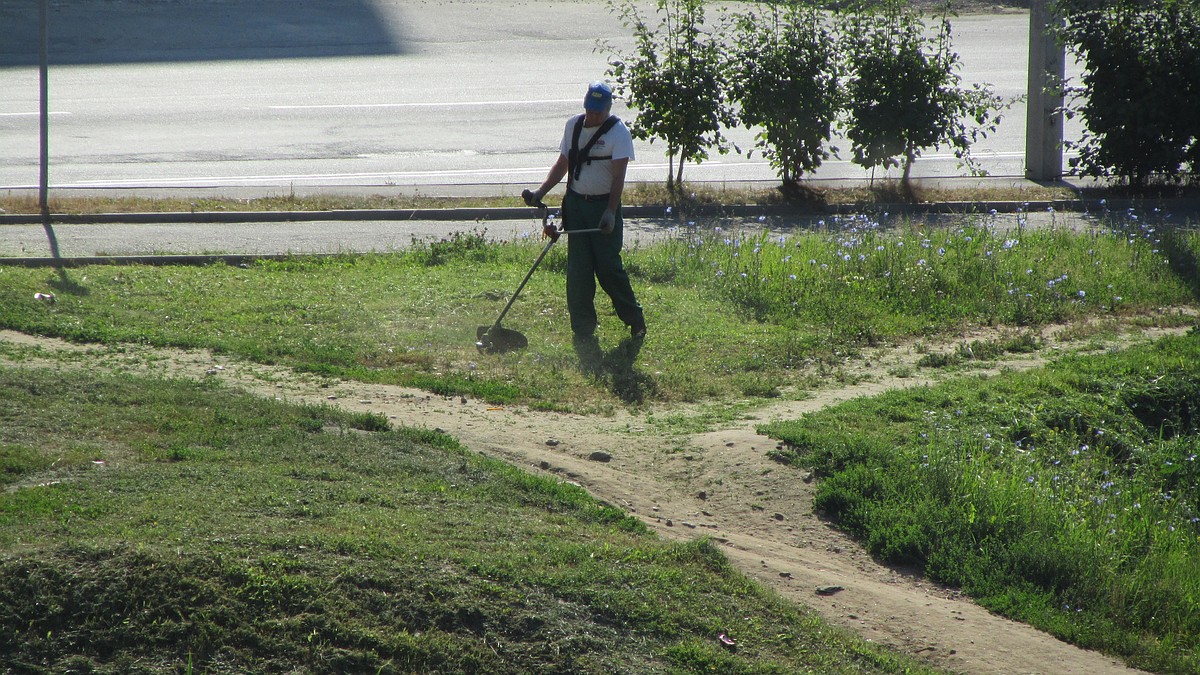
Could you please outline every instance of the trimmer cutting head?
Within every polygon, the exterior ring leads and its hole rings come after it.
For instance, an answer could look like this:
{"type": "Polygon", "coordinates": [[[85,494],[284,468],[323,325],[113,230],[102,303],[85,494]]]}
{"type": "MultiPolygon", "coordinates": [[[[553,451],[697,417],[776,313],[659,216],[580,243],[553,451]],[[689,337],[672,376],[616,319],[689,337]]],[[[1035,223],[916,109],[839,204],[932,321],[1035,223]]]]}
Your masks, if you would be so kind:
{"type": "Polygon", "coordinates": [[[476,346],[480,351],[491,353],[499,353],[527,348],[528,344],[528,338],[518,331],[503,327],[498,324],[488,326],[479,326],[476,333],[477,337],[476,346]]]}

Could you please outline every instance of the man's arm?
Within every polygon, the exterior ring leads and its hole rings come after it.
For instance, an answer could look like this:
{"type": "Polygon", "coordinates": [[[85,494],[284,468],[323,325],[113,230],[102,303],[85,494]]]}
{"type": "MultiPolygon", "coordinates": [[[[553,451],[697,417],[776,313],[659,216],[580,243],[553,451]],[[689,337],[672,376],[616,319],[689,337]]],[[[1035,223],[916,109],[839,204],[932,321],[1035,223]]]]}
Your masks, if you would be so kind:
{"type": "Polygon", "coordinates": [[[568,166],[568,160],[566,156],[560,154],[554,164],[550,169],[546,179],[536,192],[538,198],[541,199],[563,179],[567,172],[568,166]]]}
{"type": "Polygon", "coordinates": [[[620,207],[629,158],[612,159],[612,181],[606,210],[602,215],[599,224],[599,228],[602,234],[609,234],[614,231],[616,210],[620,207]]]}
{"type": "Polygon", "coordinates": [[[613,178],[608,203],[608,209],[615,212],[620,206],[629,160],[628,158],[612,159],[611,166],[613,178]]]}

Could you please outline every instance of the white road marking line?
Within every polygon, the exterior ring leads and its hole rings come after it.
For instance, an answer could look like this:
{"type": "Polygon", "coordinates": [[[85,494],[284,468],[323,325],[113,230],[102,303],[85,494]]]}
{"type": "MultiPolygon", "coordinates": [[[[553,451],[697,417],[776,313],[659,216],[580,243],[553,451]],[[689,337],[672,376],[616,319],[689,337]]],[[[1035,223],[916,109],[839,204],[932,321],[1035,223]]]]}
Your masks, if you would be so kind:
{"type": "Polygon", "coordinates": [[[545,99],[541,100],[491,101],[435,102],[384,103],[362,104],[325,104],[303,105],[277,105],[267,107],[272,110],[341,109],[398,108],[427,107],[469,107],[519,105],[559,104],[578,103],[577,99],[545,99]]]}
{"type": "MultiPolygon", "coordinates": [[[[545,166],[528,168],[452,170],[311,174],[256,175],[250,176],[209,176],[156,179],[137,178],[57,184],[51,187],[64,188],[143,187],[178,185],[189,186],[201,184],[228,184],[283,181],[360,180],[368,179],[388,181],[397,185],[408,184],[403,181],[424,178],[445,178],[483,176],[509,176],[520,175],[543,176],[546,170],[545,166]]],[[[667,163],[655,164],[642,164],[629,167],[644,172],[661,170],[668,167],[667,163]]],[[[765,162],[736,166],[768,166],[765,162]]]]}
{"type": "MultiPolygon", "coordinates": [[[[0,117],[17,117],[30,116],[35,117],[40,116],[40,112],[11,112],[7,113],[0,113],[0,117]]],[[[47,113],[51,116],[60,115],[71,115],[71,112],[59,111],[51,111],[47,113]]]]}

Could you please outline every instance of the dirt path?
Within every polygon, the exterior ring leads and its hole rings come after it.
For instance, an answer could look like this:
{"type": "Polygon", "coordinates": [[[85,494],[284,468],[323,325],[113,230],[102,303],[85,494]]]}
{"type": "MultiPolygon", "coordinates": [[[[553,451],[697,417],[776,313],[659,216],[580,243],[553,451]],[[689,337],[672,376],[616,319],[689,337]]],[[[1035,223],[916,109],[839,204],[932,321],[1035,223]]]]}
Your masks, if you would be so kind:
{"type": "MultiPolygon", "coordinates": [[[[1102,674],[1135,672],[1109,657],[1073,647],[1029,627],[990,614],[957,593],[900,570],[878,564],[857,545],[812,514],[812,490],[802,472],[779,465],[766,455],[775,442],[754,432],[755,425],[774,418],[791,418],[855,397],[930,383],[925,377],[897,377],[883,372],[904,372],[919,356],[914,350],[896,349],[851,366],[872,376],[864,383],[823,389],[805,401],[782,401],[724,429],[683,438],[646,431],[645,415],[622,411],[604,418],[497,407],[475,400],[434,396],[420,390],[347,382],[322,382],[280,369],[240,363],[206,353],[147,350],[130,346],[115,352],[0,331],[0,342],[34,345],[46,351],[71,350],[97,354],[87,365],[195,378],[214,377],[259,394],[296,402],[327,403],[352,410],[382,413],[397,423],[443,429],[474,450],[581,485],[597,498],[633,512],[664,538],[682,540],[706,536],[721,544],[734,565],[788,598],[814,608],[829,621],[882,644],[950,670],[974,673],[1102,674]],[[842,586],[833,595],[817,595],[817,587],[842,586]]],[[[1004,368],[1024,369],[1045,362],[1041,357],[1003,363],[1004,368]]],[[[26,365],[45,363],[69,366],[81,359],[38,359],[20,361],[26,365]]],[[[1146,330],[1137,339],[1148,339],[1179,331],[1146,330]]]]}

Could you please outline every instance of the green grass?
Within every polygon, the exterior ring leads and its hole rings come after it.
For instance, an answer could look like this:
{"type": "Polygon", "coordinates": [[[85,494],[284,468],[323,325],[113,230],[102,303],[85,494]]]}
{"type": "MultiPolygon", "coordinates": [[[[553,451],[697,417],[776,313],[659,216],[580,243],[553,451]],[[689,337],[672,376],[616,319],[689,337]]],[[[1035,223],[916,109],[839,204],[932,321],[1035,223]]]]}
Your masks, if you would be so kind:
{"type": "Polygon", "coordinates": [[[432,672],[731,672],[920,672],[923,668],[848,636],[738,575],[708,541],[669,545],[649,534],[640,522],[592,499],[573,485],[531,476],[505,464],[470,453],[442,433],[416,428],[390,429],[379,416],[346,414],[327,407],[297,406],[242,394],[215,384],[0,367],[0,562],[0,670],[16,672],[432,672]],[[723,631],[738,640],[737,652],[726,651],[716,639],[723,631]]]}
{"type": "MultiPolygon", "coordinates": [[[[384,419],[249,398],[215,385],[0,369],[0,516],[2,653],[20,671],[50,653],[64,668],[124,671],[173,669],[366,671],[889,672],[906,666],[846,639],[745,581],[706,542],[669,546],[575,488],[534,478],[466,452],[440,433],[388,427],[384,419]],[[745,628],[735,654],[716,646],[714,635],[745,628]]],[[[815,231],[770,235],[723,231],[711,224],[678,228],[669,242],[627,251],[626,261],[651,324],[651,337],[639,350],[613,315],[602,316],[600,356],[574,353],[562,298],[565,250],[554,248],[504,323],[529,335],[529,349],[500,356],[474,350],[475,326],[491,323],[542,245],[535,240],[489,243],[482,234],[460,235],[398,253],[204,267],[95,266],[59,271],[0,267],[0,328],[107,346],[56,354],[101,369],[128,344],[207,349],[247,362],[283,365],[313,376],[398,384],[551,410],[604,413],[626,404],[695,402],[687,410],[653,407],[644,427],[678,437],[730,422],[769,397],[800,397],[826,379],[847,379],[841,364],[875,345],[946,337],[974,324],[1000,326],[1009,337],[963,344],[943,366],[1039,350],[1034,329],[1058,322],[1088,322],[1071,339],[1098,343],[1125,324],[1193,324],[1193,315],[1156,310],[1197,304],[1200,237],[1120,213],[1092,231],[996,230],[986,214],[944,227],[898,219],[832,219],[815,231]],[[33,300],[51,290],[56,303],[33,300]]],[[[818,504],[886,560],[919,564],[937,580],[961,585],[993,609],[1154,669],[1185,672],[1196,666],[1196,556],[1195,343],[1195,336],[1124,356],[1066,360],[1036,375],[957,380],[941,387],[857,402],[771,430],[793,444],[789,459],[814,466],[823,478],[818,504]]],[[[22,347],[5,350],[17,362],[50,355],[22,347]]]]}
{"type": "Polygon", "coordinates": [[[1192,673],[1200,667],[1200,576],[1196,571],[1200,545],[1200,331],[1166,340],[1122,353],[1064,358],[1041,370],[983,378],[962,378],[937,386],[849,402],[797,420],[766,425],[763,430],[786,444],[779,458],[821,476],[815,507],[861,540],[877,556],[890,563],[915,565],[932,579],[961,587],[985,606],[1086,647],[1124,656],[1134,665],[1161,672],[1192,673]]]}
{"type": "MultiPolygon", "coordinates": [[[[795,237],[693,229],[683,233],[676,244],[656,249],[650,261],[634,260],[646,276],[670,278],[716,290],[741,311],[759,320],[792,328],[817,339],[844,345],[869,345],[896,337],[937,333],[966,322],[1022,326],[1047,324],[1145,306],[1153,295],[1159,300],[1191,301],[1190,279],[1177,276],[1156,240],[1162,235],[1125,229],[1097,230],[1083,234],[1057,228],[998,233],[985,218],[965,219],[963,227],[933,228],[907,221],[889,226],[886,220],[847,219],[829,223],[832,232],[795,237]]],[[[1197,237],[1183,234],[1176,248],[1181,264],[1196,257],[1197,237]]]]}
{"type": "MultiPolygon", "coordinates": [[[[1198,293],[1194,272],[1200,237],[1186,233],[1166,235],[1141,221],[1121,218],[1086,234],[1054,229],[999,233],[983,215],[945,229],[896,218],[831,220],[821,231],[775,235],[746,234],[713,227],[677,227],[670,242],[627,251],[626,261],[652,330],[644,349],[620,344],[627,331],[612,314],[603,312],[600,337],[606,353],[584,365],[572,348],[563,295],[564,246],[553,249],[504,322],[530,337],[529,349],[505,355],[482,355],[474,349],[475,328],[492,322],[538,252],[540,241],[488,242],[481,233],[462,235],[395,254],[264,262],[248,267],[90,267],[60,272],[0,267],[0,327],[83,342],[138,342],[164,347],[198,348],[328,376],[415,386],[445,395],[469,395],[502,404],[518,402],[564,410],[601,411],[617,405],[772,397],[806,388],[831,374],[844,357],[868,346],[953,333],[971,325],[1040,326],[1055,322],[1143,315],[1165,306],[1194,305],[1198,293]],[[32,300],[37,292],[57,292],[54,305],[32,300]]],[[[1191,323],[1190,316],[1160,319],[1191,323]]],[[[608,309],[602,293],[597,307],[608,309]]]]}
{"type": "Polygon", "coordinates": [[[924,353],[916,363],[917,367],[932,368],[944,368],[977,362],[992,362],[1008,354],[1027,354],[1037,352],[1041,347],[1041,340],[1036,336],[1027,332],[1021,332],[999,339],[965,341],[958,344],[952,353],[924,353]]]}

